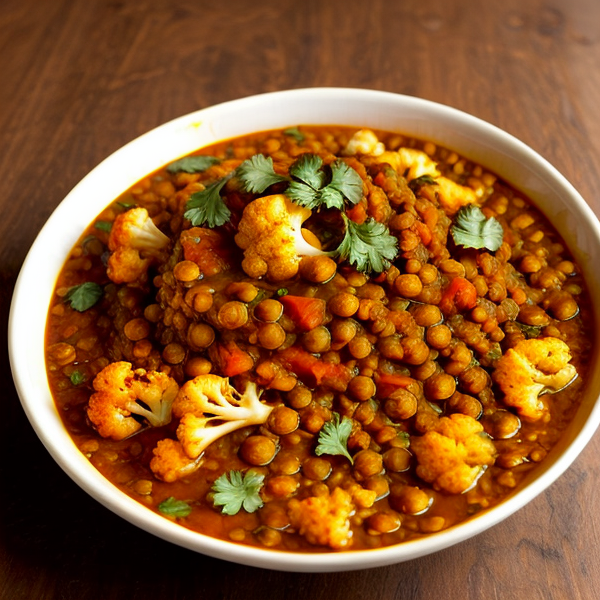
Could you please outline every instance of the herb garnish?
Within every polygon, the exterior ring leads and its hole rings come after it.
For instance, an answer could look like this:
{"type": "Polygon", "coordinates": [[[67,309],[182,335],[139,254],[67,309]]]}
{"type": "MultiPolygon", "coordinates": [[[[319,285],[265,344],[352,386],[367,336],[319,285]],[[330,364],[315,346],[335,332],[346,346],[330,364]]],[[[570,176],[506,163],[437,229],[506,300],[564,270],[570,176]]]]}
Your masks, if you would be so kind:
{"type": "Polygon", "coordinates": [[[228,473],[224,473],[213,484],[212,489],[215,493],[213,499],[214,506],[222,506],[222,513],[229,515],[234,515],[238,513],[242,507],[248,512],[251,513],[264,505],[259,493],[263,485],[264,475],[251,471],[249,471],[244,474],[239,471],[232,470],[228,473]]]}
{"type": "Polygon", "coordinates": [[[204,171],[212,166],[222,162],[219,158],[207,155],[195,155],[182,158],[173,162],[166,167],[166,170],[170,173],[184,172],[189,173],[196,173],[204,171]]]}
{"type": "Polygon", "coordinates": [[[484,214],[480,208],[474,205],[469,205],[461,208],[456,217],[455,222],[450,229],[455,243],[466,248],[474,248],[478,249],[485,248],[491,251],[495,251],[499,249],[502,244],[504,232],[502,226],[494,217],[486,218],[484,214]]]}
{"type": "Polygon", "coordinates": [[[94,227],[99,230],[109,233],[111,232],[112,226],[113,225],[111,221],[99,220],[94,223],[94,227]]]}
{"type": "Polygon", "coordinates": [[[73,386],[77,386],[81,384],[86,381],[86,379],[85,375],[78,370],[76,370],[72,372],[70,376],[70,380],[73,386]]]}
{"type": "Polygon", "coordinates": [[[189,219],[193,226],[202,226],[206,225],[211,228],[222,225],[229,221],[231,213],[220,194],[221,190],[230,178],[226,177],[209,185],[203,190],[194,193],[190,197],[186,205],[186,210],[184,214],[184,218],[189,219]]]}
{"type": "Polygon", "coordinates": [[[421,176],[411,180],[408,185],[411,190],[416,194],[421,187],[425,185],[439,185],[435,178],[428,174],[425,174],[421,176]]]}
{"type": "Polygon", "coordinates": [[[352,420],[345,416],[340,420],[340,415],[334,412],[332,420],[324,424],[319,434],[318,440],[318,444],[314,452],[319,456],[323,454],[336,455],[341,455],[346,457],[353,465],[353,459],[349,453],[347,447],[348,440],[352,430],[352,420]]]}
{"type": "Polygon", "coordinates": [[[516,321],[514,322],[519,328],[527,340],[528,339],[534,339],[540,337],[542,326],[537,326],[529,325],[516,321]]]}
{"type": "Polygon", "coordinates": [[[158,510],[168,516],[179,518],[187,517],[191,513],[192,509],[190,505],[184,501],[178,500],[173,497],[169,497],[158,505],[158,510]]]}
{"type": "Polygon", "coordinates": [[[389,266],[389,262],[395,258],[398,251],[397,240],[383,223],[378,222],[371,218],[362,224],[357,224],[342,213],[342,216],[346,226],[346,231],[342,242],[334,253],[355,266],[359,271],[368,272],[382,272],[389,266]]]}
{"type": "Polygon", "coordinates": [[[89,309],[97,303],[103,295],[103,290],[101,286],[93,282],[85,282],[85,283],[71,287],[64,297],[65,302],[68,302],[73,309],[82,312],[89,309]]]}
{"type": "Polygon", "coordinates": [[[343,210],[345,198],[353,205],[359,202],[362,197],[362,180],[359,174],[345,163],[339,160],[330,165],[330,177],[328,178],[324,170],[321,158],[312,154],[303,154],[290,168],[290,174],[293,179],[286,192],[287,196],[298,204],[310,209],[319,208],[323,205],[329,208],[335,208],[343,210]]]}
{"type": "Polygon", "coordinates": [[[257,154],[246,160],[239,166],[235,172],[242,184],[244,190],[251,193],[263,193],[267,188],[276,183],[288,181],[287,177],[279,175],[274,171],[272,158],[261,154],[257,154]]]}
{"type": "Polygon", "coordinates": [[[291,127],[286,129],[283,131],[284,135],[287,135],[294,138],[298,143],[300,143],[305,140],[305,135],[301,132],[297,126],[293,127],[291,127]]]}

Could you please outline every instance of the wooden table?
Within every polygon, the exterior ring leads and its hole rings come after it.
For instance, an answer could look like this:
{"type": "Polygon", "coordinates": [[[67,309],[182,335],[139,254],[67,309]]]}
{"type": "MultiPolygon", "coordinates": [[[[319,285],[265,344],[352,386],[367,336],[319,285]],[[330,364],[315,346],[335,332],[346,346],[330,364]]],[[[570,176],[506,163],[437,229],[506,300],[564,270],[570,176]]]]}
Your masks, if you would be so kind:
{"type": "MultiPolygon", "coordinates": [[[[448,104],[487,120],[522,139],[557,166],[600,214],[600,4],[595,0],[502,0],[445,0],[354,1],[350,0],[287,0],[208,2],[185,0],[1,0],[0,9],[0,201],[4,215],[0,222],[0,306],[5,333],[12,289],[25,254],[47,217],[71,188],[102,159],[128,141],[171,118],[222,101],[273,90],[317,86],[363,87],[409,94],[448,104]]],[[[0,415],[0,600],[173,599],[389,599],[597,599],[600,587],[600,470],[598,434],[560,481],[518,513],[486,533],[438,554],[390,567],[343,574],[287,574],[234,565],[177,548],[131,526],[87,496],[51,460],[27,422],[12,383],[6,349],[2,347],[2,411],[0,415]]]]}

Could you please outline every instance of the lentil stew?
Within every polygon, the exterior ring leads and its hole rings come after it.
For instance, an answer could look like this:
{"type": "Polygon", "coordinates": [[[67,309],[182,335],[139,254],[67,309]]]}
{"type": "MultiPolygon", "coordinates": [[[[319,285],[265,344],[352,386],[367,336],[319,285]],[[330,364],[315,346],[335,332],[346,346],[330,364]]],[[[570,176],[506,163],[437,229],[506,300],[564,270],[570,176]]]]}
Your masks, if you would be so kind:
{"type": "Polygon", "coordinates": [[[209,146],[143,179],[104,210],[81,237],[60,274],[48,318],[46,337],[47,372],[53,395],[70,435],[95,467],[115,485],[141,503],[188,528],[223,540],[290,551],[358,550],[393,545],[451,527],[504,500],[547,455],[576,412],[592,348],[589,300],[580,270],[551,224],[523,195],[489,171],[444,147],[394,133],[336,127],[300,127],[254,134],[209,146]]]}

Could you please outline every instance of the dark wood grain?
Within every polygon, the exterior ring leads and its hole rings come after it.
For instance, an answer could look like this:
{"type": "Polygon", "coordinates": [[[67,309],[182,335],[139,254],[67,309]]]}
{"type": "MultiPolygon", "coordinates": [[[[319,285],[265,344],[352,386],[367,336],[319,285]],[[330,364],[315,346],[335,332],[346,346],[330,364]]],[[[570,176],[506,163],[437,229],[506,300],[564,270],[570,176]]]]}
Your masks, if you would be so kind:
{"type": "MultiPolygon", "coordinates": [[[[0,7],[0,235],[0,310],[4,338],[13,286],[28,249],[47,217],[70,189],[94,166],[123,144],[151,128],[189,111],[246,95],[282,89],[318,86],[362,87],[415,95],[463,109],[516,135],[554,163],[600,214],[600,4],[595,0],[524,0],[436,1],[267,0],[262,2],[169,0],[2,0],[0,7]]],[[[600,588],[600,439],[597,435],[560,481],[512,517],[480,536],[437,554],[396,566],[342,574],[286,574],[229,564],[175,547],[131,526],[88,497],[56,466],[32,431],[22,411],[10,375],[6,345],[1,346],[2,410],[0,414],[0,600],[235,599],[282,598],[289,600],[382,599],[465,599],[590,600],[600,588]]]]}

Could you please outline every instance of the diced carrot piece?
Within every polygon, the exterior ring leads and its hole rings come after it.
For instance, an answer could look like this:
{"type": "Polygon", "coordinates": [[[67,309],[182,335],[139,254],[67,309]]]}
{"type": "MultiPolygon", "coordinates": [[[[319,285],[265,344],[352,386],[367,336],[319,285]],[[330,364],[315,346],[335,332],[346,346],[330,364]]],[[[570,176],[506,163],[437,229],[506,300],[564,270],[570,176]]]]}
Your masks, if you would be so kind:
{"type": "Polygon", "coordinates": [[[440,301],[439,308],[446,314],[464,310],[468,310],[474,308],[477,302],[477,291],[474,285],[469,281],[462,277],[455,277],[444,292],[440,301]]]}
{"type": "Polygon", "coordinates": [[[374,378],[377,388],[377,395],[382,398],[386,398],[398,388],[405,388],[410,384],[415,382],[415,380],[408,376],[400,374],[380,374],[376,373],[374,378]]]}
{"type": "Polygon", "coordinates": [[[349,369],[345,365],[330,363],[320,359],[306,351],[296,346],[292,346],[279,353],[278,357],[287,369],[294,373],[304,384],[311,388],[324,384],[341,391],[345,390],[351,378],[351,374],[349,369]]]}
{"type": "Polygon", "coordinates": [[[346,215],[349,219],[358,224],[362,224],[366,221],[367,217],[367,212],[366,208],[365,203],[361,201],[353,207],[346,210],[346,215]]]}
{"type": "Polygon", "coordinates": [[[415,226],[420,237],[421,237],[422,243],[426,246],[430,244],[432,240],[432,235],[430,230],[428,226],[424,223],[420,221],[415,221],[415,226]]]}
{"type": "Polygon", "coordinates": [[[289,295],[285,295],[278,300],[283,304],[285,314],[290,317],[299,331],[308,331],[322,324],[325,318],[326,307],[326,303],[323,299],[289,295]]]}
{"type": "Polygon", "coordinates": [[[232,340],[224,344],[220,343],[215,344],[210,349],[215,348],[216,351],[211,352],[211,357],[217,364],[223,374],[228,377],[232,377],[248,371],[254,366],[254,362],[252,358],[247,352],[243,350],[232,340]]]}

